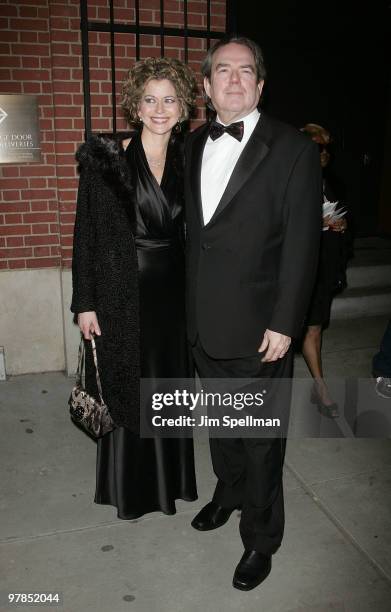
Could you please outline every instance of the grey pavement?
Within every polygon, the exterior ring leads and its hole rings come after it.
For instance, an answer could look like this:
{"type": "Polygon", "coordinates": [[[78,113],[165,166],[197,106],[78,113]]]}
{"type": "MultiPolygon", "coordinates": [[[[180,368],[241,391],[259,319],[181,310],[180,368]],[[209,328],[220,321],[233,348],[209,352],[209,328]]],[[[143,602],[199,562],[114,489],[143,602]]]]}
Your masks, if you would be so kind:
{"type": "MultiPolygon", "coordinates": [[[[247,594],[231,587],[233,571],[242,553],[242,546],[238,531],[238,515],[232,515],[228,523],[214,532],[200,533],[191,528],[190,520],[211,497],[215,481],[210,461],[206,434],[198,434],[195,441],[199,499],[191,504],[180,500],[175,516],[152,513],[132,522],[117,519],[115,507],[94,505],[95,465],[95,443],[73,426],[68,417],[67,401],[73,381],[60,372],[13,377],[0,385],[1,432],[0,437],[1,484],[0,513],[0,588],[3,598],[6,592],[62,592],[63,606],[45,608],[67,612],[176,612],[221,611],[314,612],[333,611],[358,612],[390,612],[391,605],[391,441],[387,439],[289,439],[285,470],[286,529],[282,547],[274,557],[272,573],[262,585],[247,594]]],[[[335,320],[325,334],[324,355],[326,375],[369,377],[371,357],[377,349],[387,316],[335,320]]],[[[295,377],[308,377],[308,372],[300,355],[295,360],[295,377]]],[[[41,609],[31,606],[17,608],[3,604],[2,611],[41,609]]]]}

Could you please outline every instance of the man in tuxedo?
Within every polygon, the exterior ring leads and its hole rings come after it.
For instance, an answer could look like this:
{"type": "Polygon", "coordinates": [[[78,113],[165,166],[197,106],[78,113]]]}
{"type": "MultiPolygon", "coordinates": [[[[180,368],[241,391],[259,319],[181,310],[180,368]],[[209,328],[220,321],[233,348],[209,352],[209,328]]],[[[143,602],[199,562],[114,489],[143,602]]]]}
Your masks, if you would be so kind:
{"type": "MultiPolygon", "coordinates": [[[[191,133],[186,144],[187,289],[188,335],[196,367],[201,378],[290,378],[292,374],[291,338],[300,334],[315,277],[318,247],[321,231],[321,181],[318,147],[296,129],[272,119],[257,109],[265,78],[263,55],[257,44],[247,38],[232,38],[218,43],[210,49],[203,64],[204,86],[209,105],[216,111],[216,119],[191,133]]],[[[282,474],[285,449],[285,437],[272,438],[210,438],[210,444],[213,467],[218,479],[213,498],[193,520],[192,526],[201,531],[216,529],[226,523],[235,508],[241,508],[240,532],[245,550],[233,576],[233,586],[242,590],[250,590],[262,582],[270,572],[272,555],[281,544],[284,525],[282,474]]]]}

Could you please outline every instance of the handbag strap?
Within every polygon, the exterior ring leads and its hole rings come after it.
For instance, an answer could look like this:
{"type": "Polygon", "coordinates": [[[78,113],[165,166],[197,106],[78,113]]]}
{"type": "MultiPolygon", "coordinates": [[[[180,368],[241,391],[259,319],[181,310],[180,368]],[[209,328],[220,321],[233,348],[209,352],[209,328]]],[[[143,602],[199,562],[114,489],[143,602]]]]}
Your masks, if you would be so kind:
{"type": "MultiPolygon", "coordinates": [[[[76,374],[76,385],[82,385],[82,378],[83,370],[85,366],[85,343],[82,335],[81,340],[79,347],[78,356],[78,364],[76,374]]],[[[100,398],[102,404],[104,404],[102,389],[98,367],[98,364],[96,346],[95,341],[93,336],[91,336],[91,343],[92,351],[96,374],[96,378],[97,386],[100,398]]]]}
{"type": "Polygon", "coordinates": [[[83,336],[81,336],[81,340],[79,345],[78,356],[78,363],[76,373],[76,384],[79,386],[83,385],[82,384],[82,376],[84,364],[84,355],[85,351],[84,346],[84,341],[83,336]]]}
{"type": "Polygon", "coordinates": [[[91,337],[91,343],[93,356],[96,372],[96,380],[100,398],[102,404],[104,404],[104,400],[103,400],[101,383],[99,373],[97,357],[97,354],[95,342],[93,335],[91,337]]]}

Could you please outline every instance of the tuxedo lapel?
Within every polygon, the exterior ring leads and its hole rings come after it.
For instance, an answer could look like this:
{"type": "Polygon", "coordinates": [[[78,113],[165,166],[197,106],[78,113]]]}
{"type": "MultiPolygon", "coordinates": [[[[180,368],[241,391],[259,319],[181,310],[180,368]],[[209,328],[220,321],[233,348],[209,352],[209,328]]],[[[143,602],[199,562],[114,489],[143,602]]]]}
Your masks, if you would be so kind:
{"type": "Polygon", "coordinates": [[[209,223],[213,223],[215,219],[227,206],[268,154],[270,147],[270,140],[271,140],[267,118],[264,114],[262,114],[248,142],[240,156],[218,205],[209,223]]]}
{"type": "Polygon", "coordinates": [[[205,144],[209,134],[208,123],[195,134],[191,151],[190,170],[191,190],[194,203],[198,211],[201,225],[204,226],[201,193],[201,176],[202,158],[205,144]]]}

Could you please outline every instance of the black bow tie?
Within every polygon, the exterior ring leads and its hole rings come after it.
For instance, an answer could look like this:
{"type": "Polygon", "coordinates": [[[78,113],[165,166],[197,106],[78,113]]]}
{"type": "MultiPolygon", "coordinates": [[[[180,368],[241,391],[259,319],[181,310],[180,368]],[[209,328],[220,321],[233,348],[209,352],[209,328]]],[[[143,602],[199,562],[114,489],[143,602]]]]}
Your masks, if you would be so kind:
{"type": "Polygon", "coordinates": [[[209,128],[209,135],[213,141],[217,139],[222,136],[226,132],[232,136],[240,142],[242,140],[244,131],[244,125],[243,121],[241,121],[225,126],[215,121],[212,121],[209,128]]]}

